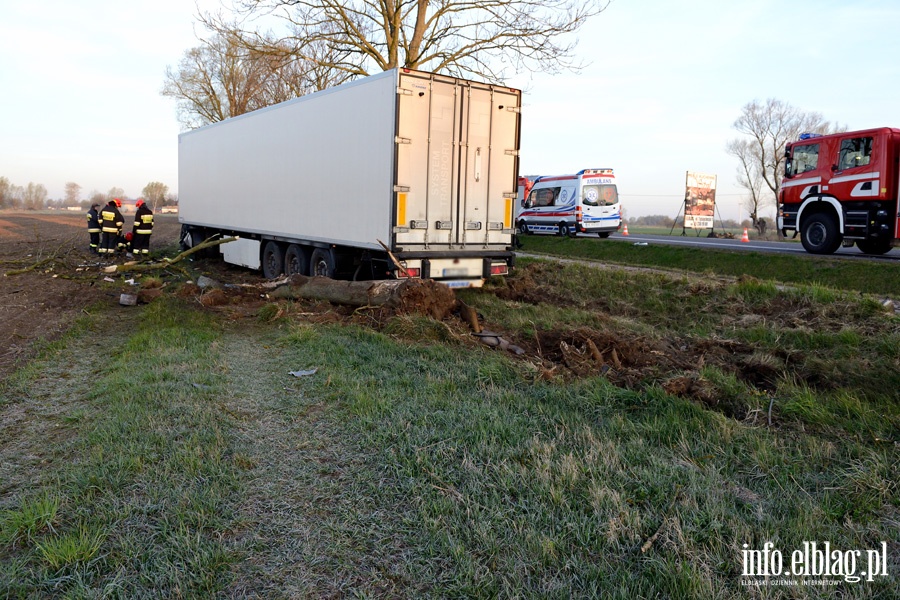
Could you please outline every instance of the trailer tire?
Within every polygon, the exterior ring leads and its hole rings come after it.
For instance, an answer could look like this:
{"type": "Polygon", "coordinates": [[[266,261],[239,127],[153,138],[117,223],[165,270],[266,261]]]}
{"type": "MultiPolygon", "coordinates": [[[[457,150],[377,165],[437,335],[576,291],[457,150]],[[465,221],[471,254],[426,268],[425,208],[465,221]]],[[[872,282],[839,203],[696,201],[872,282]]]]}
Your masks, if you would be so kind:
{"type": "Polygon", "coordinates": [[[284,260],[284,269],[285,275],[290,276],[296,274],[305,276],[309,274],[310,260],[309,255],[306,249],[296,244],[290,244],[286,250],[284,260]]]}
{"type": "Polygon", "coordinates": [[[842,243],[842,236],[839,232],[834,217],[826,213],[819,212],[804,220],[802,227],[802,244],[807,252],[814,254],[833,254],[842,243]]]}
{"type": "Polygon", "coordinates": [[[883,255],[890,251],[892,248],[891,240],[884,239],[886,240],[858,240],[856,244],[860,251],[866,254],[877,255],[883,255]]]}
{"type": "Polygon", "coordinates": [[[188,250],[192,247],[191,232],[190,228],[186,225],[182,225],[179,238],[179,242],[180,248],[182,252],[188,250]]]}
{"type": "MultiPolygon", "coordinates": [[[[189,233],[189,248],[193,248],[204,242],[210,236],[206,230],[202,228],[190,228],[189,233]]],[[[195,253],[196,258],[215,258],[218,252],[218,247],[213,247],[211,248],[206,248],[195,253]]]]}
{"type": "Polygon", "coordinates": [[[331,249],[317,248],[313,250],[310,262],[310,275],[314,277],[323,277],[334,278],[335,272],[335,262],[334,255],[331,249]]]}
{"type": "Polygon", "coordinates": [[[264,277],[268,279],[275,279],[282,275],[284,271],[284,256],[281,248],[278,243],[269,240],[264,247],[262,257],[262,269],[264,277]]]}

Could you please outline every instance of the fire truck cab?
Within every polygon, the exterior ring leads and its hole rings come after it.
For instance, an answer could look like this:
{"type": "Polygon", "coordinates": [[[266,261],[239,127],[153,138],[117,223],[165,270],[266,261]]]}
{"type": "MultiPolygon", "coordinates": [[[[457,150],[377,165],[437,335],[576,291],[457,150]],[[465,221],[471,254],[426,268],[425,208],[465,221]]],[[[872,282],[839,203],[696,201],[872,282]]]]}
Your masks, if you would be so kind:
{"type": "Polygon", "coordinates": [[[863,253],[882,255],[898,244],[900,236],[900,193],[898,183],[900,168],[900,129],[878,128],[826,135],[802,134],[799,140],[786,146],[785,173],[779,195],[778,226],[786,237],[789,232],[799,233],[805,250],[815,254],[832,254],[842,245],[850,247],[855,243],[863,253]]]}
{"type": "Polygon", "coordinates": [[[560,235],[574,235],[578,233],[596,233],[601,237],[607,237],[621,226],[621,209],[613,169],[604,168],[600,169],[584,169],[573,175],[554,176],[520,179],[519,189],[521,193],[515,223],[520,234],[541,233],[552,233],[560,235]]]}

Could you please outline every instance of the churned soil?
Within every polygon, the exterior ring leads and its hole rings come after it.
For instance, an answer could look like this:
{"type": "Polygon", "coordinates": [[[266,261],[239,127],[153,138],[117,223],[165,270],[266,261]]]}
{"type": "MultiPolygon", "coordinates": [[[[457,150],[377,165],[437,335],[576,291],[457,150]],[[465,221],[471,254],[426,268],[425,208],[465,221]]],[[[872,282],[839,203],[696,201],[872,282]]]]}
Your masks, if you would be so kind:
{"type": "MultiPolygon", "coordinates": [[[[51,341],[63,333],[86,308],[99,305],[108,306],[110,311],[121,310],[118,301],[120,292],[100,284],[105,276],[99,268],[96,256],[90,253],[85,213],[64,211],[44,212],[25,211],[13,212],[1,211],[0,216],[0,377],[4,377],[33,357],[43,341],[51,341]]],[[[176,242],[181,227],[174,215],[157,215],[154,233],[151,239],[151,251],[176,242]]],[[[125,214],[126,224],[131,215],[125,214]]]]}

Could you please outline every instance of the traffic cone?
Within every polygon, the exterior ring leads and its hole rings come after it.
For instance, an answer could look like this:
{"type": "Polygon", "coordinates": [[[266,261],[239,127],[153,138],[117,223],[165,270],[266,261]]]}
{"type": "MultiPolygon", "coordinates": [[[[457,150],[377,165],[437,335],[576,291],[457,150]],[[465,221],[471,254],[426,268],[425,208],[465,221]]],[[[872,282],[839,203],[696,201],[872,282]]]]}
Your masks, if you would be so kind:
{"type": "Polygon", "coordinates": [[[624,228],[622,234],[624,236],[629,236],[629,234],[627,224],[624,224],[624,228]]]}
{"type": "Polygon", "coordinates": [[[748,235],[748,229],[744,228],[742,237],[740,241],[745,243],[750,241],[748,235]]]}

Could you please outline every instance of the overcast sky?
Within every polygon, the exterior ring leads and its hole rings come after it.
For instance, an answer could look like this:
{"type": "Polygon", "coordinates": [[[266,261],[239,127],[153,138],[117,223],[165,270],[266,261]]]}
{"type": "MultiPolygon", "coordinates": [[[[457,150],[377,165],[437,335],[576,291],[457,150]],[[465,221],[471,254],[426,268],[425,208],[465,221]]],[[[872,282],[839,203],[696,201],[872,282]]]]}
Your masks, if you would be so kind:
{"type": "MultiPolygon", "coordinates": [[[[736,161],[723,150],[728,140],[739,135],[731,126],[745,103],[774,97],[852,129],[900,125],[900,8],[898,0],[742,0],[616,0],[580,32],[578,52],[590,65],[578,74],[521,76],[508,83],[525,89],[522,119],[521,174],[565,174],[592,167],[614,167],[627,216],[663,213],[674,217],[680,207],[687,170],[717,174],[722,217],[737,218],[742,191],[735,184],[736,161]]],[[[177,122],[174,101],[159,95],[167,66],[176,67],[185,50],[198,44],[194,34],[196,8],[192,0],[45,0],[0,3],[0,174],[16,185],[44,184],[51,198],[63,198],[66,181],[81,184],[83,198],[121,186],[128,197],[137,197],[148,182],[161,181],[177,194],[177,122]]],[[[217,0],[201,0],[201,8],[217,7],[217,0]]]]}

